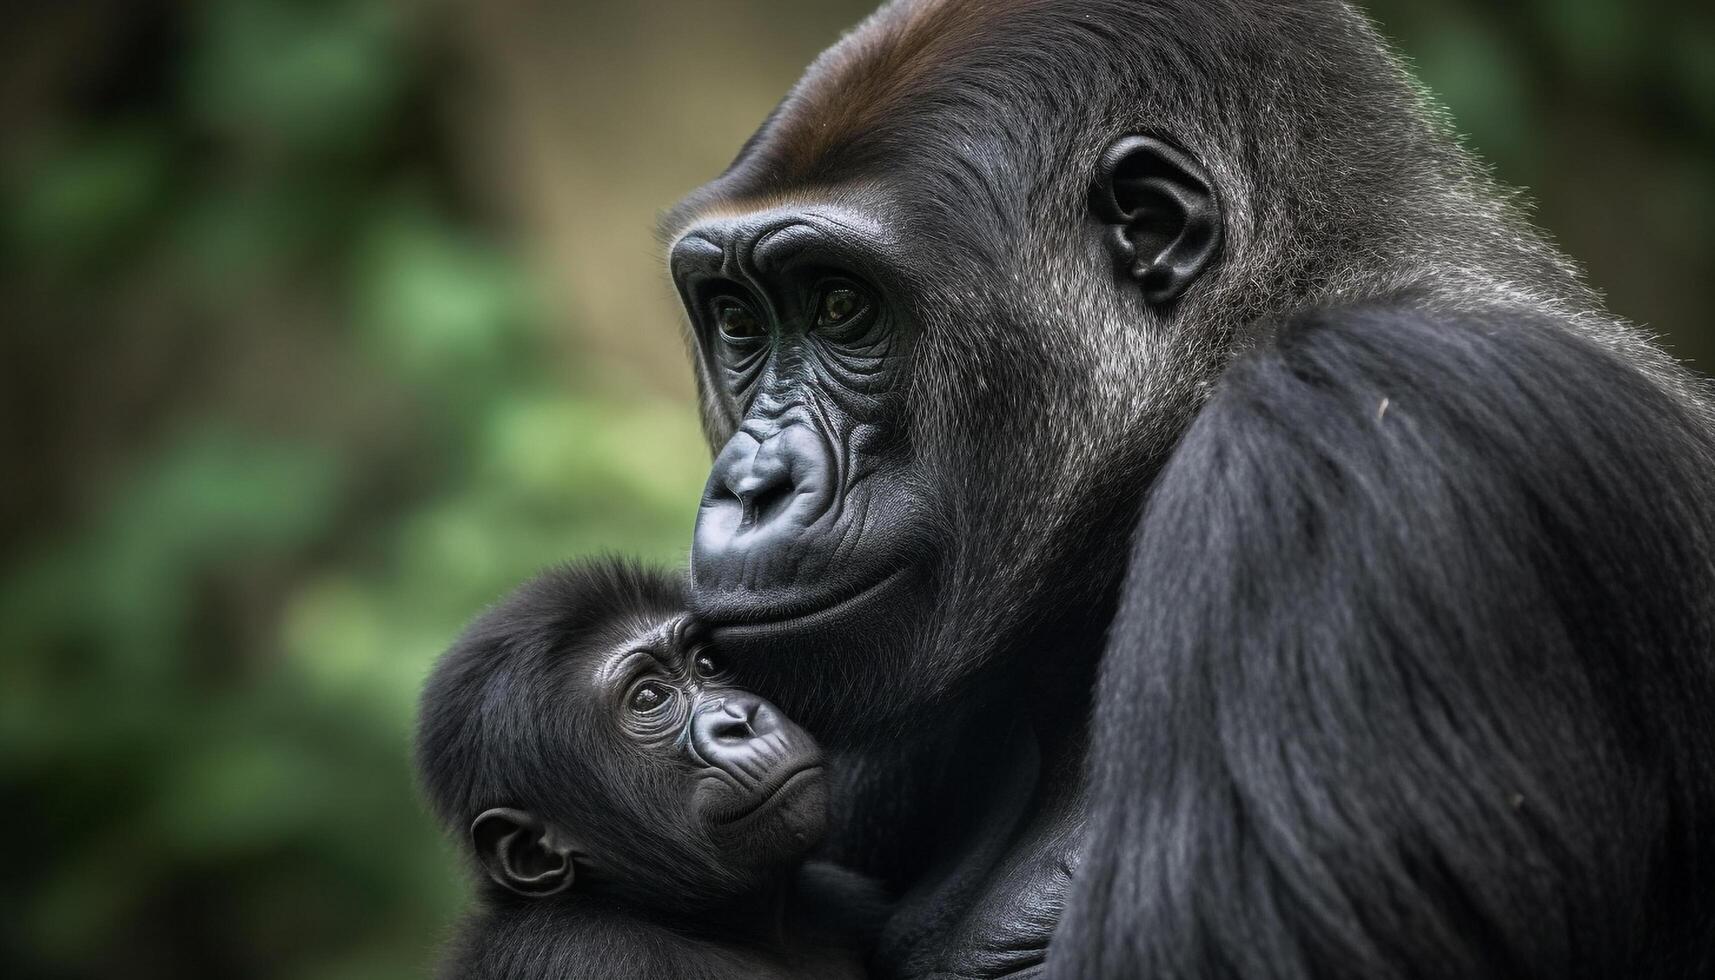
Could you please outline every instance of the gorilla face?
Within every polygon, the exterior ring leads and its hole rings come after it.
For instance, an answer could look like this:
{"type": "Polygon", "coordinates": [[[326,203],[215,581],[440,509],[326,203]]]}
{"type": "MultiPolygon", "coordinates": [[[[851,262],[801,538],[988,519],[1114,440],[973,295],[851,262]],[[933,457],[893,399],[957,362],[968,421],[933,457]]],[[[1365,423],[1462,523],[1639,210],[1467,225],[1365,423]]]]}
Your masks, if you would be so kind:
{"type": "MultiPolygon", "coordinates": [[[[606,776],[618,790],[607,797],[618,806],[603,819],[625,828],[630,841],[708,841],[710,859],[740,877],[751,871],[777,869],[801,857],[825,832],[827,816],[822,753],[809,735],[766,700],[736,687],[705,648],[690,640],[685,618],[678,618],[611,651],[594,663],[586,709],[607,719],[611,741],[606,776]]],[[[645,866],[664,852],[648,845],[622,859],[625,865],[645,866]]],[[[617,851],[630,845],[615,840],[610,846],[617,851]]]]}
{"type": "Polygon", "coordinates": [[[810,642],[835,651],[865,633],[875,643],[877,627],[904,632],[922,616],[930,546],[922,480],[912,470],[905,385],[915,335],[909,308],[893,285],[898,280],[882,242],[862,230],[869,221],[830,207],[763,211],[701,221],[674,243],[671,268],[691,319],[709,408],[727,437],[716,458],[702,501],[692,552],[693,607],[702,618],[722,626],[722,648],[755,659],[782,645],[810,642]]]}

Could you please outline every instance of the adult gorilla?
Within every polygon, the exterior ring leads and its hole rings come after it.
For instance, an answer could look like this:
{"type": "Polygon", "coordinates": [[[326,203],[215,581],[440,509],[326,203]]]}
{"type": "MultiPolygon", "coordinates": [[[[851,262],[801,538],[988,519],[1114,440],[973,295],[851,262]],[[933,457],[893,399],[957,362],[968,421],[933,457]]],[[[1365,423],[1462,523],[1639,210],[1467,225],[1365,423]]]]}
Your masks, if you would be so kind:
{"type": "Polygon", "coordinates": [[[886,7],[819,59],[723,174],[668,215],[672,270],[689,313],[706,429],[719,452],[696,531],[693,602],[752,680],[852,758],[837,855],[887,877],[905,896],[877,955],[881,972],[903,976],[1227,977],[1707,977],[1715,928],[1715,428],[1702,393],[1672,361],[1616,320],[1464,154],[1362,15],[1336,0],[902,0],[886,7]]]}

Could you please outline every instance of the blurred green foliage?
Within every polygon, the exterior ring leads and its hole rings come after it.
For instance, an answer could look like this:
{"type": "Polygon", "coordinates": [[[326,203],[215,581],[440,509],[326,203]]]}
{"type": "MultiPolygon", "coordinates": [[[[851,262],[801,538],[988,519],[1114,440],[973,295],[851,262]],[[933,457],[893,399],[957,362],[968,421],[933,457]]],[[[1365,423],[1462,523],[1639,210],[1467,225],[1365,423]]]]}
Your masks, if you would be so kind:
{"type": "MultiPolygon", "coordinates": [[[[453,136],[423,117],[434,83],[415,13],[379,3],[230,0],[195,7],[103,12],[143,38],[117,40],[74,99],[11,131],[3,169],[8,439],[0,602],[0,769],[13,804],[5,875],[21,899],[0,927],[9,977],[161,976],[374,978],[417,976],[461,898],[455,866],[417,806],[406,753],[415,694],[429,662],[474,611],[541,565],[604,548],[681,561],[708,454],[682,402],[640,394],[552,357],[538,298],[503,238],[460,205],[457,177],[433,141],[453,136]]],[[[44,12],[43,30],[79,31],[44,12]]]]}
{"type": "MultiPolygon", "coordinates": [[[[533,223],[536,191],[495,160],[533,159],[533,142],[503,150],[459,105],[504,99],[515,52],[613,49],[635,77],[602,69],[604,100],[581,100],[575,87],[526,103],[517,132],[566,130],[566,183],[591,206],[628,193],[639,230],[697,176],[715,172],[801,64],[868,6],[855,0],[783,10],[778,0],[734,2],[728,19],[687,32],[695,1],[591,4],[573,14],[546,4],[292,0],[42,2],[25,4],[0,52],[0,364],[0,454],[0,780],[9,803],[0,965],[9,977],[417,977],[462,898],[456,866],[414,798],[407,753],[415,693],[431,660],[475,610],[545,563],[608,549],[681,562],[706,464],[667,297],[616,279],[605,305],[568,308],[554,257],[602,253],[613,230],[572,219],[570,232],[533,223]],[[771,64],[779,76],[727,72],[733,106],[688,156],[640,170],[584,134],[634,126],[642,146],[654,112],[692,72],[660,72],[705,50],[715,64],[771,64]],[[636,322],[604,324],[578,309],[629,309],[636,291],[636,322]],[[557,250],[554,234],[594,243],[587,252],[557,250]]],[[[1505,179],[1532,187],[1546,224],[1595,271],[1619,311],[1650,322],[1682,352],[1715,363],[1707,300],[1715,259],[1715,38],[1709,14],[1598,0],[1432,6],[1389,0],[1372,5],[1505,179]]],[[[623,258],[647,282],[659,276],[647,247],[623,258]]]]}

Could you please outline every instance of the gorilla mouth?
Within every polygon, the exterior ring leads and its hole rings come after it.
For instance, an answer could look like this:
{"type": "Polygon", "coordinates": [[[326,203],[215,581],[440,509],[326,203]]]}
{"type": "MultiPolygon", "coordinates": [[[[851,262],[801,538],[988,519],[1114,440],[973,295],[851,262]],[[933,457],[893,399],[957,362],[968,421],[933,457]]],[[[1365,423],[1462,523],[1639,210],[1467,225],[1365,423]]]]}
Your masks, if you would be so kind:
{"type": "Polygon", "coordinates": [[[733,813],[722,816],[714,821],[714,825],[724,830],[735,829],[773,809],[777,803],[788,799],[800,788],[821,778],[826,768],[817,756],[794,768],[782,767],[781,773],[763,784],[733,813]]]}
{"type": "Polygon", "coordinates": [[[822,601],[814,597],[784,604],[751,606],[726,603],[723,596],[716,599],[700,611],[701,617],[711,625],[719,626],[742,635],[747,627],[815,626],[823,622],[836,621],[887,593],[895,590],[912,576],[915,570],[914,566],[905,566],[849,593],[822,601]]]}

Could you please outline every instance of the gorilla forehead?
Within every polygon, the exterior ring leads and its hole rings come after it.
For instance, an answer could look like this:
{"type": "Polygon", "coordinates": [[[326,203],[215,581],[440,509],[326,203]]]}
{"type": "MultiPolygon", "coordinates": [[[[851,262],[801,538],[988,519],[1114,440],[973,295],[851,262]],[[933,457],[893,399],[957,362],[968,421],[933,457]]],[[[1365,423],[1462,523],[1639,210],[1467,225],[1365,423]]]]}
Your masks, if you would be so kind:
{"type": "Polygon", "coordinates": [[[1289,220],[1303,229],[1327,227],[1330,243],[1376,237],[1372,229],[1335,229],[1394,209],[1328,206],[1335,196],[1320,189],[1336,179],[1344,196],[1400,188],[1414,173],[1457,172],[1463,164],[1419,120],[1420,94],[1360,14],[1335,0],[899,0],[883,7],[815,61],[721,175],[666,214],[661,229],[669,239],[707,212],[773,206],[814,195],[862,193],[894,213],[916,241],[947,235],[946,250],[1037,247],[1044,255],[1065,255],[1064,235],[1075,230],[1095,159],[1110,140],[1127,132],[1149,131],[1184,145],[1208,168],[1240,246],[1247,226],[1263,231],[1289,220]]]}

